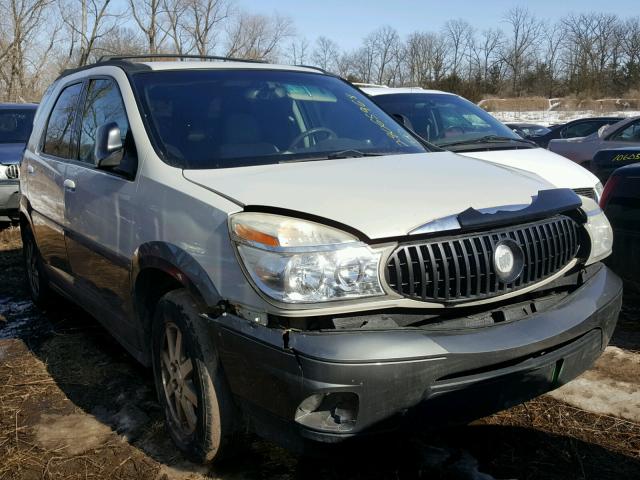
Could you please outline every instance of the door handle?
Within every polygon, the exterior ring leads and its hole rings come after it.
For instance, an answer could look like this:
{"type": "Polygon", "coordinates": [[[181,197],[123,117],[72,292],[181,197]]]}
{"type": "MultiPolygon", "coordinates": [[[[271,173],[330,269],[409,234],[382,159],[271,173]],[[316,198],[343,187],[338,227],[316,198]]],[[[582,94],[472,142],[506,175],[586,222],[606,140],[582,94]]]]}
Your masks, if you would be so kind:
{"type": "Polygon", "coordinates": [[[64,188],[69,191],[73,192],[76,188],[76,184],[73,180],[69,179],[65,179],[63,183],[64,188]]]}
{"type": "Polygon", "coordinates": [[[34,174],[35,172],[35,170],[33,166],[32,165],[28,165],[27,168],[27,173],[30,174],[34,174]]]}

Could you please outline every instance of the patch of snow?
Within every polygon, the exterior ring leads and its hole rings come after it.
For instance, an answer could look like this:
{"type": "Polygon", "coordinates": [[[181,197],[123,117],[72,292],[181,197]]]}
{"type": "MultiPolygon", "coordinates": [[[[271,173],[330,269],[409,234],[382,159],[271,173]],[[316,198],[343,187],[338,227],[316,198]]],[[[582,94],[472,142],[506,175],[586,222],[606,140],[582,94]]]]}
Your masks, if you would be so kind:
{"type": "Polygon", "coordinates": [[[47,450],[61,450],[70,455],[79,455],[87,451],[104,445],[112,432],[111,428],[90,415],[82,414],[58,415],[45,415],[41,417],[40,423],[35,426],[35,433],[36,441],[39,445],[47,450]]]}
{"type": "Polygon", "coordinates": [[[628,378],[629,381],[618,378],[620,371],[637,372],[640,367],[640,354],[632,353],[616,347],[608,347],[600,360],[596,363],[595,367],[561,388],[549,393],[552,397],[569,404],[587,411],[598,414],[610,415],[640,423],[640,385],[632,378],[628,378]]]}
{"type": "Polygon", "coordinates": [[[498,111],[488,112],[500,121],[506,123],[533,123],[546,126],[555,124],[564,123],[574,120],[583,118],[600,116],[617,117],[627,117],[640,116],[640,111],[632,111],[628,110],[603,113],[593,110],[560,111],[554,110],[557,106],[551,102],[549,110],[521,111],[498,111]]]}

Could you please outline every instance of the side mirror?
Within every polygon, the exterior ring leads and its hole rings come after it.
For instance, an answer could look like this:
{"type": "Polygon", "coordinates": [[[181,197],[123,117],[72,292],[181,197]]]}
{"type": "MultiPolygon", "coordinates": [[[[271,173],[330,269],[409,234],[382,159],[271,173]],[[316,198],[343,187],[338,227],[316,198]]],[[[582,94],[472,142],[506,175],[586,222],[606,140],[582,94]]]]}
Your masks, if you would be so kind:
{"type": "Polygon", "coordinates": [[[413,128],[412,127],[407,117],[404,115],[396,113],[394,113],[390,115],[399,123],[405,127],[409,128],[413,128]]]}
{"type": "Polygon", "coordinates": [[[119,166],[122,160],[124,153],[124,146],[122,142],[120,129],[114,121],[109,123],[104,124],[97,128],[94,151],[94,157],[99,168],[113,168],[119,166]]]}

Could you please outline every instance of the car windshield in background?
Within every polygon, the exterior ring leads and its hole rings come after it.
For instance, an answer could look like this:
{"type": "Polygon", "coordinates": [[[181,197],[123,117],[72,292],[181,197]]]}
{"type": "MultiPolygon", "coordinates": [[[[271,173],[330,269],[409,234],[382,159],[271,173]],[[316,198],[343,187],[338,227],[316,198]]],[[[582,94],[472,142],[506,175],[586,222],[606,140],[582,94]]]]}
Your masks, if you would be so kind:
{"type": "Polygon", "coordinates": [[[10,109],[8,110],[0,110],[0,143],[26,143],[31,132],[35,110],[28,110],[10,109]]]}
{"type": "Polygon", "coordinates": [[[551,131],[550,129],[543,126],[533,125],[535,126],[521,126],[517,127],[517,130],[521,130],[524,135],[532,137],[545,135],[551,131]]]}
{"type": "Polygon", "coordinates": [[[477,148],[479,142],[484,138],[494,143],[498,141],[508,143],[522,141],[521,137],[516,134],[509,128],[474,104],[458,96],[445,94],[419,93],[397,94],[383,94],[373,97],[375,102],[389,113],[402,115],[408,122],[408,126],[424,139],[443,148],[455,144],[455,151],[461,151],[467,148],[477,148]]]}
{"type": "Polygon", "coordinates": [[[313,73],[265,70],[212,70],[146,72],[135,74],[134,81],[154,143],[167,162],[178,167],[192,169],[224,168],[295,161],[426,152],[425,147],[360,92],[337,78],[313,73]]]}

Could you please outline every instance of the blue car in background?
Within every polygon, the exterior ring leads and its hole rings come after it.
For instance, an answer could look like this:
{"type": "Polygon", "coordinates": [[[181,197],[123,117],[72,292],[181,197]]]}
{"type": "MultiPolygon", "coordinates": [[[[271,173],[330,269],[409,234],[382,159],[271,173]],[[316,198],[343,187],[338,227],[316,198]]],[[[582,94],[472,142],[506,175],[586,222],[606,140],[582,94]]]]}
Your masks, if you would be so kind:
{"type": "Polygon", "coordinates": [[[6,104],[0,104],[0,222],[13,220],[17,217],[19,201],[19,164],[27,142],[31,133],[34,116],[37,108],[36,104],[6,104]]]}

